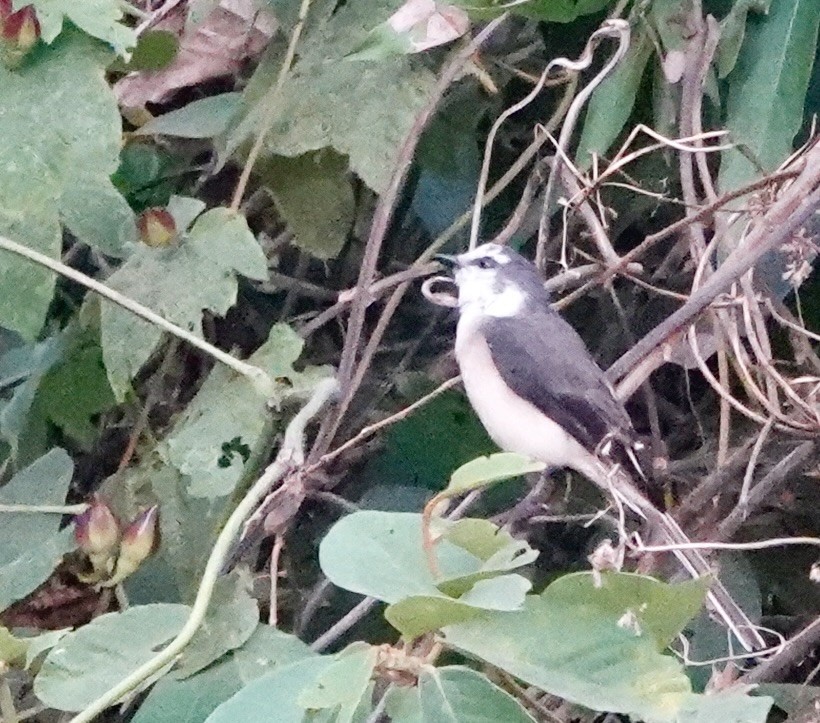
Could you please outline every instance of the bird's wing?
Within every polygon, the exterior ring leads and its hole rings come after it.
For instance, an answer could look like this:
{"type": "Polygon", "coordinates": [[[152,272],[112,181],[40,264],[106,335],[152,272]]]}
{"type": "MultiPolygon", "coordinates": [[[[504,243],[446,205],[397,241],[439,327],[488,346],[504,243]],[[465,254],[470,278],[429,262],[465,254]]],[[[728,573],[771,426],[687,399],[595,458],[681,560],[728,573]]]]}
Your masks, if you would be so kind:
{"type": "Polygon", "coordinates": [[[497,368],[505,382],[517,395],[527,400],[552,419],[590,451],[594,451],[608,433],[627,440],[634,437],[631,421],[623,406],[615,397],[601,370],[574,329],[551,308],[538,308],[522,317],[489,319],[481,326],[497,368]]]}

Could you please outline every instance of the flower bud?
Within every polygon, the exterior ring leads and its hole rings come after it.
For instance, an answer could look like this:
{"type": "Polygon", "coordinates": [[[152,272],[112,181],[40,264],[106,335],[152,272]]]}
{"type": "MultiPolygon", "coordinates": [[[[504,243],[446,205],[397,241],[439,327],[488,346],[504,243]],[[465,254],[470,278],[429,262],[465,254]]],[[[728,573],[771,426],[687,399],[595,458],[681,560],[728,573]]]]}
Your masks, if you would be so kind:
{"type": "Polygon", "coordinates": [[[158,547],[159,540],[158,517],[158,505],[154,505],[136,516],[127,527],[120,542],[120,550],[112,578],[105,583],[106,586],[111,586],[120,582],[137,570],[140,566],[158,547]]]}
{"type": "Polygon", "coordinates": [[[11,2],[0,2],[0,38],[2,38],[2,54],[4,64],[11,69],[17,67],[23,59],[37,42],[41,33],[40,25],[33,6],[28,5],[15,12],[11,12],[11,2]]]}
{"type": "Polygon", "coordinates": [[[173,217],[166,209],[154,207],[147,209],[141,213],[137,220],[137,225],[142,242],[151,247],[161,247],[169,245],[176,236],[176,225],[173,217]]]}
{"type": "Polygon", "coordinates": [[[120,536],[120,529],[118,521],[106,504],[98,498],[94,498],[88,508],[75,518],[75,539],[80,549],[89,556],[112,553],[118,545],[120,536]]]}

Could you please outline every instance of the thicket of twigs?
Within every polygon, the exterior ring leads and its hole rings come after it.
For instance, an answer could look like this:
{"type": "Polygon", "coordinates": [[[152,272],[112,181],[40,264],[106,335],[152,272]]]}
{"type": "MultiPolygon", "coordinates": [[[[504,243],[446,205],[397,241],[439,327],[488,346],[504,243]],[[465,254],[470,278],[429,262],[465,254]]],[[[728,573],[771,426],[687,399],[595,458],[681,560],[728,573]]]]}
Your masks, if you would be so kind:
{"type": "Polygon", "coordinates": [[[370,0],[94,2],[63,10],[39,0],[29,6],[1,1],[0,161],[0,714],[6,723],[26,719],[165,721],[279,720],[410,721],[816,720],[820,593],[816,590],[820,311],[814,267],[820,223],[820,150],[814,124],[820,86],[816,56],[820,8],[814,0],[564,1],[437,3],[370,0]],[[554,301],[589,344],[650,447],[669,512],[706,553],[770,647],[745,654],[702,609],[708,580],[682,583],[669,555],[648,550],[596,489],[579,477],[507,456],[479,459],[496,451],[462,396],[452,350],[455,317],[447,293],[420,293],[438,251],[456,252],[489,240],[512,245],[538,263],[554,301]],[[432,529],[441,570],[431,570],[421,544],[432,529]],[[628,572],[652,570],[664,583],[628,572]]]}

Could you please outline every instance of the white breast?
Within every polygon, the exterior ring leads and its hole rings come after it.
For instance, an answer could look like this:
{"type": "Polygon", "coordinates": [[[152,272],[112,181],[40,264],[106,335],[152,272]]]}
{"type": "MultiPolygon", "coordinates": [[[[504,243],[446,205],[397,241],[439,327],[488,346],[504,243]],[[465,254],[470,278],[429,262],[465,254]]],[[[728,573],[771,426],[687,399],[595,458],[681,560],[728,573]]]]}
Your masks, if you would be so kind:
{"type": "Polygon", "coordinates": [[[489,347],[479,329],[481,318],[476,314],[462,313],[458,324],[455,351],[469,401],[494,442],[503,450],[526,455],[556,467],[570,467],[587,475],[594,458],[584,447],[532,404],[513,393],[497,371],[489,347]]]}

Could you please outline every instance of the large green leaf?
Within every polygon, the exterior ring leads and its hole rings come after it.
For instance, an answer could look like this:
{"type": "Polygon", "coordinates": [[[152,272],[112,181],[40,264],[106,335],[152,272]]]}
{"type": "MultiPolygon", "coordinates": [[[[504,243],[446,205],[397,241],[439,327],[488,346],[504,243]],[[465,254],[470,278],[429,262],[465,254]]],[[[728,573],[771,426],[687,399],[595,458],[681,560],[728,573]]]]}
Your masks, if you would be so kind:
{"type": "Polygon", "coordinates": [[[191,642],[187,647],[174,672],[177,677],[186,678],[202,670],[226,653],[244,644],[257,628],[259,617],[258,603],[250,594],[251,580],[246,568],[240,568],[218,580],[204,622],[191,642]]]}
{"type": "Polygon", "coordinates": [[[34,5],[41,26],[42,38],[50,44],[62,30],[66,19],[92,36],[110,44],[118,54],[125,56],[128,50],[136,44],[136,35],[133,29],[122,23],[124,12],[122,3],[117,0],[84,0],[80,3],[73,0],[13,0],[14,7],[18,8],[27,5],[34,5]]]}
{"type": "Polygon", "coordinates": [[[319,674],[316,679],[299,693],[297,699],[298,704],[307,710],[314,711],[328,709],[339,712],[334,719],[335,723],[351,723],[357,709],[361,706],[371,707],[366,695],[371,688],[371,681],[378,654],[378,648],[358,641],[336,655],[333,664],[319,674]]]}
{"type": "MultiPolygon", "coordinates": [[[[51,47],[37,54],[16,71],[0,66],[0,138],[0,233],[56,259],[61,249],[60,220],[82,240],[109,254],[123,255],[135,237],[134,218],[124,199],[116,192],[109,178],[117,168],[121,141],[121,123],[116,100],[103,75],[111,54],[100,44],[73,30],[65,32],[51,47]]],[[[0,250],[0,323],[32,340],[40,330],[54,290],[54,273],[0,250]]]]}
{"type": "Polygon", "coordinates": [[[320,565],[327,576],[340,587],[392,603],[414,595],[441,595],[440,588],[446,589],[448,583],[459,586],[466,578],[472,582],[504,574],[535,559],[526,543],[511,538],[489,522],[478,521],[500,535],[506,551],[508,539],[512,544],[513,554],[500,554],[479,543],[473,549],[459,538],[449,539],[445,531],[454,524],[442,521],[441,526],[446,536],[436,544],[435,550],[441,572],[441,580],[435,579],[428,567],[422,545],[421,515],[411,513],[391,513],[375,511],[360,511],[344,517],[332,527],[321,543],[319,551],[320,565]],[[482,550],[488,552],[486,561],[478,556],[482,550]]]}
{"type": "MultiPolygon", "coordinates": [[[[744,144],[765,171],[771,171],[781,164],[791,152],[793,141],[802,121],[804,103],[817,43],[820,20],[820,4],[813,0],[778,0],[772,3],[768,16],[756,16],[748,18],[746,37],[734,68],[728,77],[729,89],[726,107],[726,125],[735,144],[744,144]]],[[[723,151],[718,183],[720,192],[732,191],[758,176],[758,169],[738,149],[723,151]]]]}
{"type": "Polygon", "coordinates": [[[276,417],[271,407],[279,407],[285,399],[307,397],[317,380],[327,375],[325,368],[311,367],[296,373],[292,365],[301,352],[303,342],[287,325],[274,325],[265,343],[248,360],[279,381],[275,397],[268,397],[246,379],[221,365],[216,365],[194,398],[176,420],[165,438],[136,465],[107,479],[103,487],[105,495],[121,508],[133,511],[146,504],[160,503],[161,546],[156,556],[148,562],[153,574],[142,577],[143,601],[174,599],[151,597],[160,577],[186,601],[191,599],[216,534],[237,485],[256,470],[269,452],[276,433],[281,430],[285,420],[276,417]]]}
{"type": "Polygon", "coordinates": [[[327,656],[318,656],[288,665],[257,679],[241,689],[238,693],[221,705],[206,719],[206,723],[270,723],[274,710],[276,723],[304,723],[306,711],[297,701],[299,692],[312,683],[334,663],[334,658],[327,656]]]}
{"type": "Polygon", "coordinates": [[[201,723],[215,708],[233,695],[249,682],[286,665],[315,656],[308,647],[294,636],[267,625],[258,625],[254,633],[243,645],[204,670],[185,680],[180,680],[168,675],[155,685],[133,718],[133,723],[201,723]]]}
{"type": "Polygon", "coordinates": [[[354,219],[355,201],[347,160],[329,149],[325,149],[292,158],[275,156],[265,159],[258,169],[264,182],[271,190],[278,210],[294,234],[294,243],[305,251],[321,259],[336,257],[346,241],[354,219]]]}
{"type": "Polygon", "coordinates": [[[664,643],[678,633],[705,592],[702,583],[672,586],[635,575],[606,573],[598,586],[592,573],[580,573],[560,578],[538,596],[530,596],[522,612],[483,613],[472,620],[445,628],[444,632],[447,643],[509,672],[513,675],[552,694],[595,710],[622,713],[658,723],[677,723],[727,719],[719,716],[708,718],[709,713],[724,709],[744,713],[735,719],[747,723],[763,723],[770,702],[760,703],[742,695],[725,698],[692,695],[690,683],[678,661],[659,652],[664,643]]]}
{"type": "Polygon", "coordinates": [[[542,595],[529,598],[523,611],[508,613],[483,613],[479,618],[444,629],[447,643],[478,657],[545,691],[595,710],[624,713],[656,721],[672,720],[670,715],[679,709],[690,690],[688,680],[676,661],[657,652],[655,642],[650,636],[637,635],[627,626],[618,626],[618,619],[583,599],[576,600],[577,605],[568,606],[565,598],[555,602],[548,587],[542,595]]]}
{"type": "MultiPolygon", "coordinates": [[[[371,28],[386,18],[401,4],[400,0],[359,0],[344,5],[331,15],[327,14],[302,41],[298,60],[275,101],[276,113],[271,126],[265,137],[265,148],[268,153],[283,156],[296,156],[328,147],[349,158],[350,168],[377,192],[384,192],[395,163],[397,150],[432,90],[436,78],[415,57],[394,57],[376,62],[346,61],[345,56],[362,42],[371,28]]],[[[256,134],[263,119],[281,62],[280,54],[274,54],[260,65],[246,92],[247,114],[228,136],[227,151],[231,153],[248,138],[256,134]]]]}
{"type": "Polygon", "coordinates": [[[67,635],[49,652],[35,681],[34,688],[37,697],[48,706],[59,710],[74,711],[81,710],[156,654],[156,649],[161,647],[178,633],[189,614],[190,609],[184,605],[158,604],[133,607],[123,612],[102,615],[76,631],[67,635]]]}
{"type": "MultiPolygon", "coordinates": [[[[223,316],[236,301],[238,274],[259,280],[268,277],[266,260],[244,217],[224,208],[215,208],[201,215],[178,243],[169,247],[153,248],[142,245],[108,280],[109,286],[152,309],[174,323],[202,336],[202,317],[204,309],[223,316]]],[[[118,399],[123,399],[130,388],[130,381],[155,351],[163,335],[160,329],[113,304],[102,302],[101,325],[103,353],[112,388],[118,399]]]]}
{"type": "Polygon", "coordinates": [[[76,329],[66,334],[69,346],[63,358],[48,371],[41,380],[33,405],[32,413],[41,415],[57,426],[67,435],[78,442],[86,449],[90,449],[97,437],[98,431],[93,421],[97,415],[115,405],[115,401],[109,386],[96,332],[76,333],[76,329]]]}
{"type": "MultiPolygon", "coordinates": [[[[48,578],[65,553],[73,548],[72,528],[62,529],[59,515],[47,514],[0,512],[0,611],[31,592],[48,578]]],[[[0,501],[4,504],[31,505],[64,505],[73,472],[73,463],[63,449],[54,449],[17,474],[0,489],[0,501]]]]}
{"type": "Polygon", "coordinates": [[[289,327],[282,324],[273,326],[266,342],[248,360],[268,373],[272,379],[282,380],[277,397],[272,398],[263,393],[245,378],[222,366],[216,366],[194,399],[190,402],[167,438],[167,461],[190,480],[188,491],[194,497],[225,497],[232,493],[244,470],[250,455],[256,452],[271,418],[271,405],[276,406],[286,397],[308,390],[324,371],[314,367],[298,374],[292,367],[301,353],[304,341],[289,327]]]}
{"type": "Polygon", "coordinates": [[[451,666],[442,668],[425,667],[419,677],[419,691],[423,723],[495,723],[499,721],[506,723],[534,723],[533,719],[515,698],[492,683],[483,675],[469,668],[458,666],[451,666]]]}
{"type": "Polygon", "coordinates": [[[482,609],[515,610],[520,608],[531,585],[523,576],[508,572],[532,561],[537,554],[521,541],[515,540],[491,523],[481,520],[463,520],[456,524],[440,522],[446,536],[435,545],[435,554],[442,573],[441,579],[433,578],[422,548],[421,518],[418,514],[363,511],[345,517],[334,526],[321,543],[319,553],[322,569],[331,581],[343,588],[378,598],[392,604],[385,613],[388,621],[407,636],[413,637],[448,624],[472,618],[482,609]],[[495,547],[487,538],[495,540],[495,547]]]}

